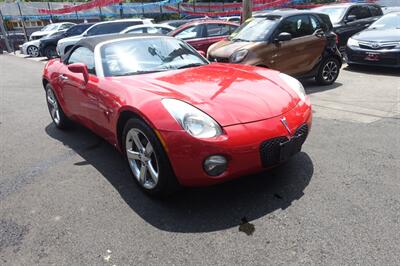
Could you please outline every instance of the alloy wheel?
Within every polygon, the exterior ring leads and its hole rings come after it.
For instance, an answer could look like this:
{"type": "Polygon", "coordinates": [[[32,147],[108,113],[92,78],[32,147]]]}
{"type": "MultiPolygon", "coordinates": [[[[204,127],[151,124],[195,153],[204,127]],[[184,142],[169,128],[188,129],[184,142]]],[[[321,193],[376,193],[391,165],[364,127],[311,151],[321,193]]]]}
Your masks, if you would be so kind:
{"type": "Polygon", "coordinates": [[[28,56],[29,55],[33,57],[38,57],[39,55],[39,51],[37,47],[33,46],[29,46],[27,49],[28,56]]]}
{"type": "Polygon", "coordinates": [[[151,143],[145,134],[140,130],[136,128],[131,128],[128,132],[126,136],[126,140],[125,147],[128,160],[130,168],[141,186],[142,186],[146,189],[153,189],[157,185],[159,177],[159,167],[157,157],[154,151],[153,147],[151,143]]]}
{"type": "Polygon", "coordinates": [[[60,112],[57,101],[55,97],[54,93],[50,88],[46,90],[46,97],[48,106],[50,113],[51,116],[54,122],[58,125],[60,122],[60,112]]]}
{"type": "Polygon", "coordinates": [[[338,74],[338,66],[336,62],[334,61],[327,61],[322,70],[322,77],[326,82],[330,82],[336,79],[336,78],[338,74]]]}

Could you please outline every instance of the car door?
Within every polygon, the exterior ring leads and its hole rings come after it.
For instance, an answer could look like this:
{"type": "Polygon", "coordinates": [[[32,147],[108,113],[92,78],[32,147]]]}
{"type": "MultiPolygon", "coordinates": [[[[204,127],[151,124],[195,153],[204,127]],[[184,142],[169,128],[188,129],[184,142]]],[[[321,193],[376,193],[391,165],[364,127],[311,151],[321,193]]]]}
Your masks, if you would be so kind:
{"type": "Polygon", "coordinates": [[[188,27],[177,33],[174,37],[176,37],[185,41],[197,50],[202,50],[203,52],[202,47],[206,46],[207,42],[207,39],[205,35],[205,29],[204,25],[193,25],[188,27]]]}
{"type": "Polygon", "coordinates": [[[272,51],[268,55],[269,67],[273,68],[290,75],[298,76],[311,71],[316,64],[320,59],[326,44],[326,38],[319,28],[320,27],[318,21],[313,16],[312,18],[308,15],[294,15],[296,16],[287,17],[282,21],[273,35],[275,39],[280,33],[285,32],[292,34],[292,39],[288,41],[278,42],[274,42],[272,51]]]}
{"type": "Polygon", "coordinates": [[[92,51],[85,47],[78,47],[73,50],[68,58],[64,61],[65,63],[60,72],[59,80],[61,91],[65,104],[66,108],[70,114],[86,126],[94,130],[94,125],[92,115],[98,110],[97,93],[97,80],[95,73],[94,55],[92,51]],[[85,82],[82,73],[72,73],[67,66],[74,63],[82,63],[87,66],[89,74],[89,79],[87,83],[85,82]]]}
{"type": "Polygon", "coordinates": [[[210,46],[215,43],[225,38],[231,34],[237,27],[229,24],[219,23],[210,23],[206,24],[206,30],[207,42],[202,45],[201,50],[205,52],[206,53],[209,47],[210,46]]]}

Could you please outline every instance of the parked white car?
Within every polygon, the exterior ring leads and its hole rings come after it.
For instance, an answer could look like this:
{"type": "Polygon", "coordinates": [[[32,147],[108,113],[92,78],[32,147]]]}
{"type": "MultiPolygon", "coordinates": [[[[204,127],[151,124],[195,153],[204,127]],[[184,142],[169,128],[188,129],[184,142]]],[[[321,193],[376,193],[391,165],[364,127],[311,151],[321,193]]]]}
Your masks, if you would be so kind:
{"type": "MultiPolygon", "coordinates": [[[[20,45],[20,50],[22,54],[29,55],[32,57],[38,57],[40,53],[39,52],[40,39],[35,39],[37,40],[33,40],[23,43],[25,44],[20,45]]],[[[64,30],[60,31],[58,31],[42,36],[42,38],[44,37],[48,37],[53,36],[59,34],[61,34],[66,31],[64,30]]]]}
{"type": "Polygon", "coordinates": [[[128,33],[133,34],[157,34],[162,34],[166,35],[167,34],[175,29],[175,27],[163,24],[152,24],[148,25],[138,25],[129,27],[120,32],[122,34],[128,33]]]}
{"type": "Polygon", "coordinates": [[[62,39],[58,41],[57,48],[57,52],[61,57],[67,52],[80,40],[85,37],[100,35],[118,33],[126,28],[131,26],[149,24],[153,24],[152,19],[122,19],[120,20],[108,21],[96,23],[85,31],[85,32],[80,35],[75,36],[62,39]]]}
{"type": "Polygon", "coordinates": [[[33,32],[30,36],[30,40],[37,40],[43,37],[56,32],[63,31],[64,31],[77,24],[69,22],[63,22],[61,23],[57,23],[49,24],[44,27],[39,31],[37,31],[33,32]]]}

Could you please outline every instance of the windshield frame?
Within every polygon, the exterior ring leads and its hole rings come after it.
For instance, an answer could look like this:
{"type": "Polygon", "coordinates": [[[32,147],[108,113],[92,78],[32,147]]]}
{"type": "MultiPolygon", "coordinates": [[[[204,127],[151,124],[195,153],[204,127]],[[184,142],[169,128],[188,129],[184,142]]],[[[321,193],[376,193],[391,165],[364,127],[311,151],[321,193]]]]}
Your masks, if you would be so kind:
{"type": "MultiPolygon", "coordinates": [[[[185,45],[185,46],[196,54],[201,58],[204,63],[203,66],[206,65],[210,64],[210,63],[207,58],[203,56],[195,49],[191,46],[180,40],[173,37],[166,36],[162,35],[164,36],[132,36],[124,38],[113,39],[106,41],[97,44],[94,50],[94,55],[96,74],[99,77],[121,77],[119,76],[105,76],[103,67],[102,52],[102,47],[106,45],[118,42],[122,42],[127,40],[144,39],[152,39],[150,38],[158,39],[156,38],[163,39],[172,39],[176,41],[180,42],[185,45]]],[[[178,68],[170,68],[172,69],[167,69],[161,71],[169,71],[178,70],[178,68]]],[[[142,73],[138,72],[137,74],[127,75],[124,76],[132,76],[136,75],[145,74],[146,73],[142,73]]],[[[154,72],[162,72],[160,71],[151,71],[154,72]]],[[[150,73],[152,72],[147,72],[150,73]]]]}

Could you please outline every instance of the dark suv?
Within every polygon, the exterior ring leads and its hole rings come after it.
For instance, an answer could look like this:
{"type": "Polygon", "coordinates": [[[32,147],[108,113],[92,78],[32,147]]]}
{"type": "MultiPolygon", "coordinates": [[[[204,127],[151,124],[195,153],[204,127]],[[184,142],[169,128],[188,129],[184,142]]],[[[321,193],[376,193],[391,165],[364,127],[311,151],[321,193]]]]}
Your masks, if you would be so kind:
{"type": "Polygon", "coordinates": [[[342,64],[341,56],[336,46],[336,36],[332,31],[332,25],[327,15],[315,12],[295,10],[289,10],[287,11],[276,11],[260,14],[248,20],[237,29],[230,37],[211,46],[208,50],[208,57],[210,61],[236,63],[252,65],[271,68],[299,78],[315,77],[316,81],[324,86],[333,83],[339,75],[340,68],[342,64]]]}
{"type": "Polygon", "coordinates": [[[66,31],[64,32],[60,32],[60,34],[53,35],[48,37],[45,37],[40,39],[39,50],[41,56],[45,56],[49,59],[57,56],[56,47],[59,40],[67,37],[76,36],[81,34],[87,29],[94,24],[92,23],[84,23],[73,26],[66,31]]]}
{"type": "Polygon", "coordinates": [[[344,3],[342,4],[335,4],[318,7],[313,9],[313,11],[324,13],[329,15],[331,21],[333,25],[333,31],[337,34],[338,38],[338,47],[341,52],[345,49],[348,39],[353,35],[363,30],[373,23],[383,15],[383,13],[380,6],[375,4],[365,3],[344,3]]]}

